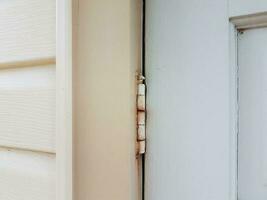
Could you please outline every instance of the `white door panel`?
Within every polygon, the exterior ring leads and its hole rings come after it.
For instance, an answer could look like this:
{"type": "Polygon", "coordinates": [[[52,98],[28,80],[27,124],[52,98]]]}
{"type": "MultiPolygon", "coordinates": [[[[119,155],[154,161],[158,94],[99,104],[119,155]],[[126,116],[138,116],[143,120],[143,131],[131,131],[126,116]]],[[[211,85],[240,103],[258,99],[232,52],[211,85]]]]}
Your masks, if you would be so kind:
{"type": "Polygon", "coordinates": [[[259,13],[265,12],[267,9],[267,1],[265,0],[229,0],[229,13],[230,17],[240,16],[245,15],[259,13]]]}
{"type": "Polygon", "coordinates": [[[203,0],[199,1],[191,0],[147,0],[146,57],[147,104],[148,115],[147,120],[147,143],[145,188],[146,200],[229,200],[229,130],[229,97],[228,40],[228,5],[226,1],[203,0]]]}
{"type": "Polygon", "coordinates": [[[239,117],[240,121],[239,125],[238,150],[238,184],[240,200],[267,200],[267,44],[267,28],[263,28],[261,29],[248,30],[241,34],[240,34],[238,42],[239,74],[239,117]]]}

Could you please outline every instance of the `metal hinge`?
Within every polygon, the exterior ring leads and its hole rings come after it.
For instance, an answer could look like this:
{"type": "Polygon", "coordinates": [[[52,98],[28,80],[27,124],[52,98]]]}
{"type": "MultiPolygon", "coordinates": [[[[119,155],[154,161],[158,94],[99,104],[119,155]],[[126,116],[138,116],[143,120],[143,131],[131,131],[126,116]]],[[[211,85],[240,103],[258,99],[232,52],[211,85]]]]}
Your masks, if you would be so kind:
{"type": "Polygon", "coordinates": [[[146,86],[144,82],[145,78],[144,76],[140,75],[138,77],[137,97],[137,134],[138,150],[138,154],[144,154],[146,151],[146,86]]]}

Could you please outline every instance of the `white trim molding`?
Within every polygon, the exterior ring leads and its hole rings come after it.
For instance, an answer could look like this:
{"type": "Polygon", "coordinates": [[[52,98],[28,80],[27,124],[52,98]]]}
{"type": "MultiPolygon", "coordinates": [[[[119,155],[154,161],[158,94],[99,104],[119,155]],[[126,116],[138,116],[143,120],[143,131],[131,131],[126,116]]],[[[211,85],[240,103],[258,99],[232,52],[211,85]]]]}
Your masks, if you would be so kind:
{"type": "Polygon", "coordinates": [[[56,164],[57,168],[56,189],[57,200],[72,200],[72,0],[57,0],[57,10],[56,8],[57,16],[57,25],[56,42],[57,46],[56,55],[56,94],[56,105],[57,107],[56,114],[56,164]]]}
{"type": "Polygon", "coordinates": [[[230,18],[230,22],[231,22],[235,25],[237,29],[248,29],[255,28],[266,27],[267,25],[267,12],[260,12],[262,13],[257,13],[246,15],[241,16],[233,17],[230,18]]]}

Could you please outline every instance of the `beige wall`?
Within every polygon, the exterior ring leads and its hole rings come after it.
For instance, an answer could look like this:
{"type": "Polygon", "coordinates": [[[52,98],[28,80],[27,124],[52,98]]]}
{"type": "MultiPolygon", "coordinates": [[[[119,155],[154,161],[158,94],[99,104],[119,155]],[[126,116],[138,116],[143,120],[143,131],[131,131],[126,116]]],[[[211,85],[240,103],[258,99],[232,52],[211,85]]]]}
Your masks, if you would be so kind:
{"type": "Polygon", "coordinates": [[[137,163],[135,157],[135,142],[136,138],[135,127],[135,79],[136,71],[139,65],[139,8],[138,1],[134,0],[79,0],[76,5],[76,10],[74,12],[74,38],[75,56],[73,70],[74,92],[73,90],[74,105],[74,200],[130,200],[137,199],[138,194],[137,189],[138,176],[137,163]]]}

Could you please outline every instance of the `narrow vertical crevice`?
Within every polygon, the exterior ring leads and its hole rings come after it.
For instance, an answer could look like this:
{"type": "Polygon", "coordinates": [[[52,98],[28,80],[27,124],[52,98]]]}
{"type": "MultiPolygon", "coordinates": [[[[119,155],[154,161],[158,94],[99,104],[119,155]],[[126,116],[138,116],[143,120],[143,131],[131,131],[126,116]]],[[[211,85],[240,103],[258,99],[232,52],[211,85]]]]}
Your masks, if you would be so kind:
{"type": "MultiPolygon", "coordinates": [[[[142,61],[141,72],[144,77],[146,77],[145,70],[145,64],[146,60],[145,59],[146,51],[145,44],[146,26],[146,0],[142,0],[142,47],[141,45],[142,51],[142,61]]],[[[142,157],[142,190],[142,200],[145,200],[145,154],[143,154],[142,157]]],[[[146,84],[146,80],[144,80],[145,85],[146,84]]]]}
{"type": "Polygon", "coordinates": [[[142,67],[141,71],[142,75],[146,76],[145,71],[145,57],[146,53],[145,55],[146,48],[145,43],[146,27],[146,0],[142,0],[142,48],[141,46],[142,50],[142,67]]]}

